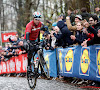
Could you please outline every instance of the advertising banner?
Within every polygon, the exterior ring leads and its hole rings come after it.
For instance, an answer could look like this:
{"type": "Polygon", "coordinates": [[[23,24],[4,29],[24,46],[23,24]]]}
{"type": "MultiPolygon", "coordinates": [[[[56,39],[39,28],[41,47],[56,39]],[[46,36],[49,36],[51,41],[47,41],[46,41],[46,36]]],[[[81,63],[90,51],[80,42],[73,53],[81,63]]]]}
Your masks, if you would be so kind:
{"type": "Polygon", "coordinates": [[[9,38],[10,36],[13,41],[15,35],[16,35],[17,32],[12,32],[8,33],[1,33],[2,41],[3,42],[9,42],[9,38]]]}
{"type": "Polygon", "coordinates": [[[57,56],[59,64],[59,73],[61,76],[70,77],[75,77],[85,79],[91,80],[100,81],[100,46],[96,45],[94,45],[92,46],[86,47],[86,48],[79,46],[64,48],[65,49],[59,48],[57,50],[57,56]]]}
{"type": "Polygon", "coordinates": [[[22,67],[21,68],[22,62],[22,60],[18,58],[20,58],[20,56],[16,56],[15,59],[16,69],[16,73],[21,73],[22,67]]]}
{"type": "Polygon", "coordinates": [[[16,73],[16,66],[15,61],[15,57],[11,57],[13,58],[10,58],[9,62],[10,72],[11,73],[16,73]]]}
{"type": "Polygon", "coordinates": [[[56,53],[56,49],[54,50],[46,50],[44,49],[43,53],[44,51],[44,57],[47,64],[47,66],[49,69],[50,76],[55,77],[57,77],[57,66],[56,53]]]}
{"type": "Polygon", "coordinates": [[[27,70],[27,54],[23,54],[19,56],[19,58],[21,62],[21,72],[26,72],[27,70]]]}

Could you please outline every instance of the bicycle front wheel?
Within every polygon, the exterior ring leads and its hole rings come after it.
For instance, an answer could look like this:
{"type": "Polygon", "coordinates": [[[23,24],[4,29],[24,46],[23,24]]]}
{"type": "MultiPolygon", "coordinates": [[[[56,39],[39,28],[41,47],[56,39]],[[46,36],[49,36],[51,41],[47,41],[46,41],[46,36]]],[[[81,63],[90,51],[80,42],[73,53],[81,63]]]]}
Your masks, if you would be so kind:
{"type": "Polygon", "coordinates": [[[45,76],[49,79],[50,77],[49,72],[49,68],[48,70],[47,64],[44,58],[42,51],[40,51],[39,50],[38,55],[40,61],[41,67],[45,76]]]}
{"type": "MultiPolygon", "coordinates": [[[[35,71],[29,72],[27,69],[27,76],[28,84],[30,88],[30,89],[34,90],[34,89],[36,86],[37,79],[38,77],[36,73],[37,71],[36,72],[35,67],[34,70],[35,71]]],[[[33,66],[34,67],[34,64],[33,66]]]]}

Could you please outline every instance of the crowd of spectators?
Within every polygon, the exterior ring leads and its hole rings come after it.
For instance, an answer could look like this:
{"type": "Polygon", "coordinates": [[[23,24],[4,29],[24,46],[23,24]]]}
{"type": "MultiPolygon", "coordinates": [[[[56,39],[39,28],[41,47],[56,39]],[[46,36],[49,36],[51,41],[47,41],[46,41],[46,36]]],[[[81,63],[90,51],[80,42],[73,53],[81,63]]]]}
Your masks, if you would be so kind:
{"type": "Polygon", "coordinates": [[[10,59],[12,57],[20,55],[26,53],[26,51],[18,46],[22,45],[21,44],[24,38],[24,34],[23,36],[22,34],[20,39],[17,33],[13,40],[12,40],[10,36],[9,38],[9,42],[5,44],[5,46],[3,49],[1,45],[0,47],[0,63],[2,61],[6,61],[10,59]]]}
{"type": "MultiPolygon", "coordinates": [[[[52,29],[50,30],[48,30],[48,23],[47,26],[45,25],[42,26],[41,31],[43,35],[43,40],[45,37],[46,41],[46,49],[50,49],[52,50],[56,47],[60,46],[64,48],[64,47],[74,45],[78,45],[78,44],[84,47],[95,44],[99,44],[100,42],[100,23],[99,21],[100,17],[98,15],[94,14],[92,14],[88,13],[86,8],[84,7],[83,7],[80,14],[76,13],[74,13],[75,11],[74,12],[70,10],[67,11],[68,15],[68,17],[67,15],[65,19],[65,15],[62,14],[57,18],[56,22],[52,23],[52,29]]],[[[96,12],[100,12],[100,8],[96,7],[98,8],[95,8],[96,12]]],[[[49,24],[51,24],[50,22],[49,24]]]]}

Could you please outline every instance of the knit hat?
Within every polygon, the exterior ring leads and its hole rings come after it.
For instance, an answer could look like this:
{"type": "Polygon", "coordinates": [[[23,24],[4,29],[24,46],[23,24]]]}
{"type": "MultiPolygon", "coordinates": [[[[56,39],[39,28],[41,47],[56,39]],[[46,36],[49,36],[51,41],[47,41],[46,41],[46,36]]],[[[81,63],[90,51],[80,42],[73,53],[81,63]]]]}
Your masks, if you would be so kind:
{"type": "Polygon", "coordinates": [[[82,16],[80,15],[76,15],[75,18],[79,18],[77,19],[82,20],[82,16]]]}

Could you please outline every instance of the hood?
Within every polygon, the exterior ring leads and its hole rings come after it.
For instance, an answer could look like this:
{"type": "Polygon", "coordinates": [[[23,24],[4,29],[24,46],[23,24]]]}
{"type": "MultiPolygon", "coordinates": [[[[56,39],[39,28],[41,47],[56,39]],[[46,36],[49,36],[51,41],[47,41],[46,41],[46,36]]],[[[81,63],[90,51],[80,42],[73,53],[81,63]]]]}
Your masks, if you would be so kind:
{"type": "Polygon", "coordinates": [[[60,28],[58,29],[62,29],[65,25],[66,24],[62,21],[59,21],[57,24],[57,26],[60,28]]]}

